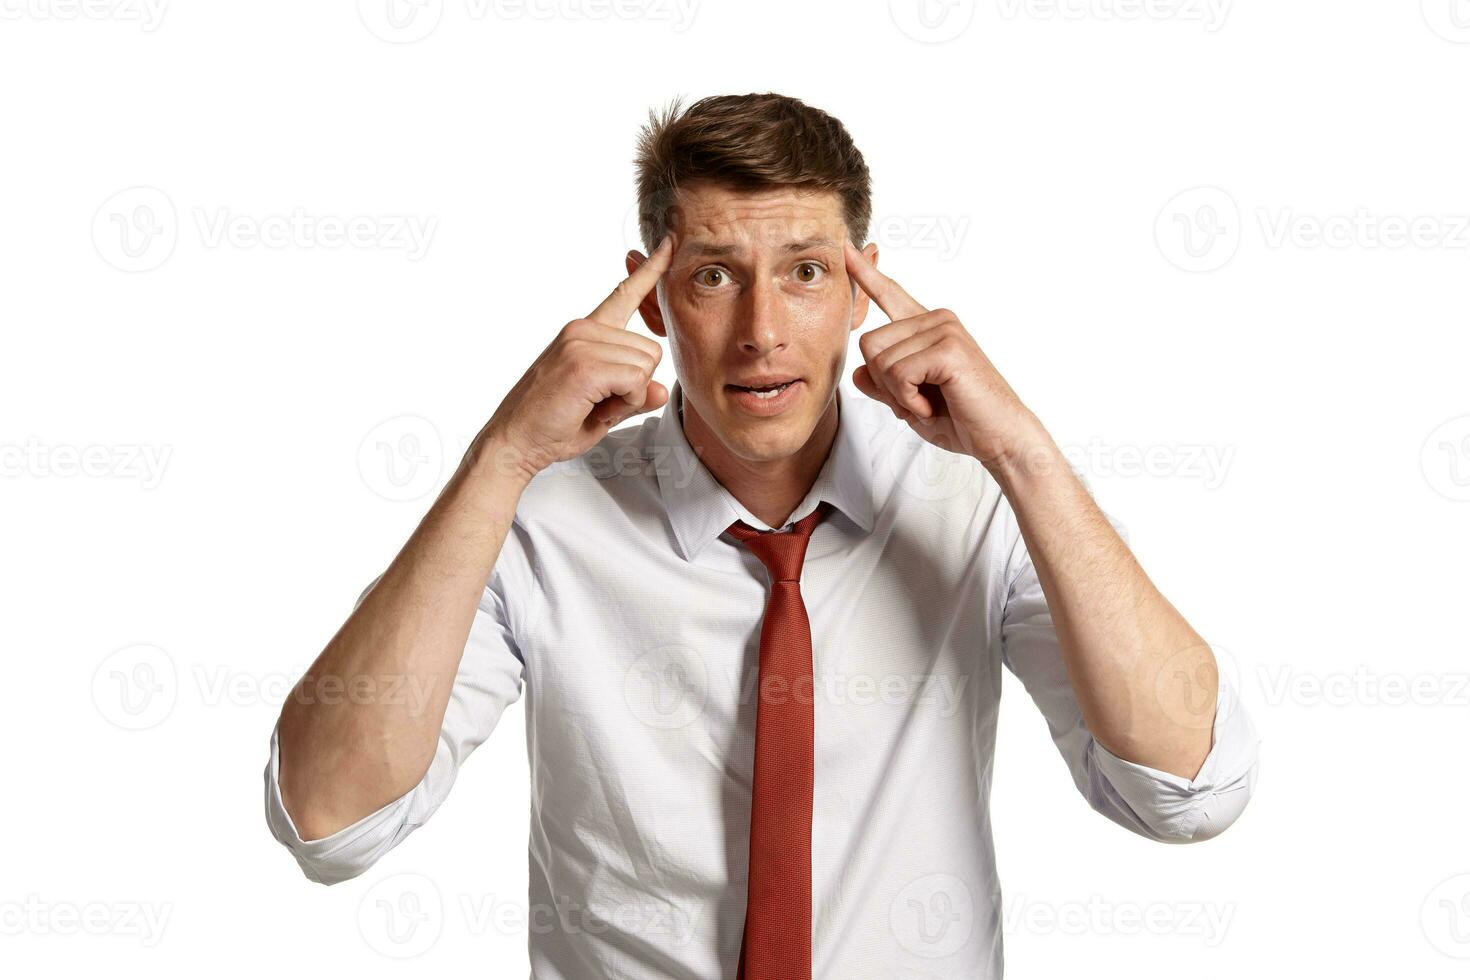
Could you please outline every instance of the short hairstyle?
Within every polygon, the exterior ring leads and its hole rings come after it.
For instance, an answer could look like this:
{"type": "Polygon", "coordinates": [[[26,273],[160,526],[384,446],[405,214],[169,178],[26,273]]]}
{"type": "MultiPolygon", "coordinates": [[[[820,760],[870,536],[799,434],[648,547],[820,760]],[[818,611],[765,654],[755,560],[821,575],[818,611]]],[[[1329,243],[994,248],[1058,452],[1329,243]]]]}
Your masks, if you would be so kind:
{"type": "Polygon", "coordinates": [[[784,186],[837,193],[842,201],[844,220],[854,245],[861,248],[871,219],[871,180],[865,161],[840,120],[797,99],[774,93],[706,97],[681,112],[677,98],[661,114],[650,109],[648,124],[640,131],[635,159],[639,230],[645,249],[651,252],[667,233],[679,186],[696,181],[710,181],[735,190],[761,190],[784,186]]]}

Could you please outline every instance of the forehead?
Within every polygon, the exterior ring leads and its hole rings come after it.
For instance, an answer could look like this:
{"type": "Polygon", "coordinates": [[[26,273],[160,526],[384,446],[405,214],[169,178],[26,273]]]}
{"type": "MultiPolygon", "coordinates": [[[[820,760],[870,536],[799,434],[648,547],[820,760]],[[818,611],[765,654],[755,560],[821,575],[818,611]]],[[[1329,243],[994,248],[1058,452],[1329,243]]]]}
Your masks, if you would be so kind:
{"type": "Polygon", "coordinates": [[[678,190],[671,226],[679,238],[680,252],[688,245],[723,246],[744,250],[780,250],[794,242],[827,240],[840,249],[846,230],[840,195],[834,192],[781,187],[752,190],[739,190],[706,182],[684,185],[678,190]]]}

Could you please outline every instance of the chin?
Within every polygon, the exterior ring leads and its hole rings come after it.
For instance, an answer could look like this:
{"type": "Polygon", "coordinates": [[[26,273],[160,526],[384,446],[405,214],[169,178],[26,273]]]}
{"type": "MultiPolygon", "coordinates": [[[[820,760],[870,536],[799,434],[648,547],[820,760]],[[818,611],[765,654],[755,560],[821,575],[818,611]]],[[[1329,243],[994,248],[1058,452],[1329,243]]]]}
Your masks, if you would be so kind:
{"type": "Polygon", "coordinates": [[[719,398],[724,441],[742,457],[752,460],[769,461],[788,457],[797,453],[805,446],[815,428],[812,407],[815,397],[807,381],[802,378],[774,397],[759,400],[747,393],[736,392],[726,385],[719,398]]]}

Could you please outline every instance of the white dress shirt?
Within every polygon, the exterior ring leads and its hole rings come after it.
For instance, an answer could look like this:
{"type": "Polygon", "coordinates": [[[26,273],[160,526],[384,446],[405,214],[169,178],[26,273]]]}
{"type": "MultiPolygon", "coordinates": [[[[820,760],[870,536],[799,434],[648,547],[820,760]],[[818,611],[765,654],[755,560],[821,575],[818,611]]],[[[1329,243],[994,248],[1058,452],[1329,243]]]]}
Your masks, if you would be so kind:
{"type": "MultiPolygon", "coordinates": [[[[280,801],[276,737],[265,776],[268,822],[311,880],[329,884],[358,876],[427,820],[449,793],[460,765],[491,733],[506,706],[524,694],[531,784],[529,908],[550,926],[529,932],[531,970],[537,980],[592,980],[603,977],[691,980],[734,978],[744,915],[760,624],[769,591],[765,566],[725,530],[735,520],[770,530],[719,484],[693,453],[680,425],[678,383],[661,415],[611,432],[584,456],[552,466],[531,481],[476,613],[433,761],[418,787],[330,837],[303,842],[280,801]]],[[[988,808],[1003,664],[1020,679],[1040,711],[1080,793],[1093,808],[1134,833],[1174,843],[1208,838],[1227,828],[1249,801],[1258,737],[1222,671],[1211,751],[1193,781],[1122,760],[1095,741],[1082,722],[1041,587],[1007,500],[978,461],[933,447],[843,380],[834,448],[787,527],[827,500],[836,508],[813,532],[800,581],[812,631],[815,680],[815,793],[813,815],[813,976],[819,980],[1000,977],[1002,911],[988,808]]]]}

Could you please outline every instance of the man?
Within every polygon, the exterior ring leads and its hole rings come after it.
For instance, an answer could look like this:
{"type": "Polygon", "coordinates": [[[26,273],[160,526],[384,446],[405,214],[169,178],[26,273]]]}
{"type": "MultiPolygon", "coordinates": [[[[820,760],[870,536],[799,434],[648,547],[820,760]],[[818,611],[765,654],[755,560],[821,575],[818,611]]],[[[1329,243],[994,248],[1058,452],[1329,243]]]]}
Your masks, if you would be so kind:
{"type": "Polygon", "coordinates": [[[1043,714],[1077,786],[1092,807],[1134,832],[1163,841],[1201,841],[1222,832],[1246,806],[1256,763],[1256,735],[1204,642],[1151,583],[1049,437],[950,310],[926,308],[876,268],[867,167],[839,121],[794,99],[768,94],[712,98],[650,118],[637,157],[641,230],[650,255],[628,254],[628,277],[587,317],[566,324],[506,397],[403,550],[369,589],[303,681],[403,678],[428,698],[289,698],[272,739],[266,782],[269,825],[313,880],[331,884],[360,874],[430,816],[508,704],[525,694],[531,773],[530,895],[532,975],[543,980],[742,977],[754,980],[1001,976],[1000,904],[988,810],[1002,663],[1019,677],[1043,714]],[[653,334],[668,338],[677,380],[671,393],[652,379],[662,346],[627,328],[635,310],[653,334]],[[863,362],[843,385],[849,336],[864,323],[870,297],[892,321],[858,337],[863,362]],[[661,409],[661,415],[609,433],[621,420],[661,409]]]}

